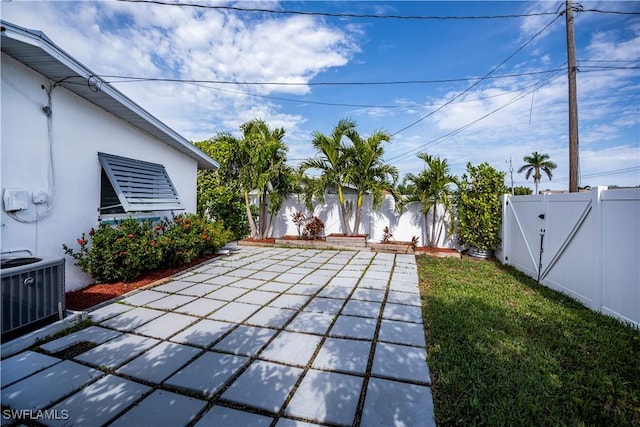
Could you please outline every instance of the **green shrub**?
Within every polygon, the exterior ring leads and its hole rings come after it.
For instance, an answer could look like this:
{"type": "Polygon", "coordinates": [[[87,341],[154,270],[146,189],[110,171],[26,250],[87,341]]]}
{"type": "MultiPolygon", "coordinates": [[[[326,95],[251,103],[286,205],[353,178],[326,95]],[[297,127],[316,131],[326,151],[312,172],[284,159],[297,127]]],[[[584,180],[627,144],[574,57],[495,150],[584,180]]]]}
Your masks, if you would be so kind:
{"type": "Polygon", "coordinates": [[[85,272],[99,282],[120,281],[130,281],[136,279],[143,271],[157,268],[162,260],[162,253],[156,242],[157,236],[152,223],[148,221],[140,222],[130,218],[117,222],[113,225],[102,222],[96,230],[92,228],[89,232],[91,246],[84,232],[77,241],[80,247],[79,251],[75,252],[65,244],[63,247],[65,252],[77,260],[77,265],[85,272]]]}
{"type": "Polygon", "coordinates": [[[222,247],[235,238],[234,232],[229,228],[225,228],[224,222],[220,221],[213,222],[209,221],[205,223],[206,236],[204,236],[205,244],[203,253],[214,253],[220,250],[222,247]]]}
{"type": "Polygon", "coordinates": [[[203,217],[217,221],[224,219],[225,226],[233,232],[233,239],[237,240],[245,238],[249,233],[249,225],[240,183],[240,169],[243,163],[240,150],[240,145],[234,137],[227,133],[219,133],[214,138],[194,143],[198,148],[219,162],[220,167],[215,170],[199,171],[197,181],[197,212],[203,217]]]}
{"type": "Polygon", "coordinates": [[[233,240],[237,240],[245,238],[249,232],[249,228],[245,205],[240,195],[239,189],[230,187],[226,184],[205,181],[206,176],[198,176],[198,210],[199,214],[212,220],[219,221],[223,219],[225,224],[233,233],[233,240]]]}
{"type": "Polygon", "coordinates": [[[477,166],[467,163],[467,171],[457,183],[458,187],[457,200],[455,210],[457,222],[456,230],[458,243],[469,247],[473,247],[482,250],[492,250],[497,248],[501,243],[499,232],[502,219],[501,200],[501,195],[507,192],[504,182],[505,174],[490,166],[486,161],[477,166]]]}
{"type": "Polygon", "coordinates": [[[143,272],[161,267],[178,267],[194,260],[205,254],[216,252],[232,238],[232,232],[225,228],[223,222],[211,222],[193,214],[182,214],[169,219],[165,219],[156,224],[149,221],[140,222],[131,218],[119,221],[112,225],[102,222],[97,229],[91,229],[88,240],[85,233],[77,241],[80,247],[78,252],[63,244],[64,252],[77,260],[77,265],[98,282],[131,281],[140,276],[143,272]]]}
{"type": "Polygon", "coordinates": [[[533,190],[530,188],[522,186],[518,186],[514,187],[514,195],[529,195],[533,194],[533,190]]]}
{"type": "Polygon", "coordinates": [[[165,218],[159,226],[161,231],[158,241],[163,253],[162,264],[169,267],[176,267],[186,264],[207,253],[212,253],[218,250],[228,241],[232,238],[232,232],[225,229],[222,223],[208,221],[200,216],[192,214],[182,214],[169,219],[165,218]]]}

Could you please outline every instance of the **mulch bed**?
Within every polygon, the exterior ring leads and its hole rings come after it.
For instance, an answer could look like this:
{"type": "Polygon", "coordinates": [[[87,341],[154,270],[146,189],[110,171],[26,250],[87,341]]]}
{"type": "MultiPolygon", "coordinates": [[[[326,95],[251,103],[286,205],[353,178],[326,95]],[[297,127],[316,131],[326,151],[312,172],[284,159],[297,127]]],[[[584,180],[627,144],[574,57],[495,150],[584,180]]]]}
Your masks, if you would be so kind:
{"type": "Polygon", "coordinates": [[[195,266],[208,260],[218,257],[220,255],[210,254],[201,257],[183,266],[175,268],[171,268],[159,269],[143,273],[137,280],[130,282],[123,282],[107,283],[90,285],[85,288],[79,290],[66,293],[66,308],[72,310],[85,310],[96,305],[127,293],[138,288],[143,287],[162,279],[166,278],[195,266]]]}

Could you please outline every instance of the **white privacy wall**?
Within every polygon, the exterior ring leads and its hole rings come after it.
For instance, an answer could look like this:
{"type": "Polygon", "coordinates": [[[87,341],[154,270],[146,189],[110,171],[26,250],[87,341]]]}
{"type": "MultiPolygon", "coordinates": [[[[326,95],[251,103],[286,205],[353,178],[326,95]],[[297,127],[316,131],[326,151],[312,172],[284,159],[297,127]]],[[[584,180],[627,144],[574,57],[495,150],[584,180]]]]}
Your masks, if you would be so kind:
{"type": "MultiPolygon", "coordinates": [[[[1,104],[2,118],[1,141],[1,189],[14,188],[27,190],[31,194],[44,191],[53,202],[50,213],[46,216],[46,206],[33,204],[30,197],[28,209],[17,214],[28,221],[42,215],[40,220],[26,224],[18,222],[1,209],[1,251],[28,249],[36,256],[64,256],[62,243],[77,249],[76,240],[81,234],[98,225],[101,169],[97,152],[103,152],[164,165],[179,194],[187,212],[196,212],[196,186],[197,166],[196,161],[145,134],[121,120],[61,87],[53,89],[52,108],[52,139],[53,169],[51,174],[47,118],[41,107],[47,104],[47,94],[40,86],[51,84],[47,79],[2,53],[2,69],[1,104]]],[[[88,284],[92,281],[75,265],[73,258],[66,258],[66,289],[73,290],[88,284]]],[[[169,215],[169,211],[149,215],[169,215]]]]}
{"type": "MultiPolygon", "coordinates": [[[[414,235],[420,237],[419,246],[426,246],[431,228],[431,212],[426,227],[424,216],[420,211],[421,205],[417,203],[408,204],[401,213],[395,212],[395,204],[393,198],[387,194],[384,199],[382,206],[376,210],[372,210],[372,201],[370,195],[364,198],[359,234],[367,234],[370,241],[380,241],[383,236],[383,229],[388,225],[395,240],[404,241],[410,241],[414,235]]],[[[291,215],[296,212],[300,212],[306,215],[314,215],[319,217],[325,225],[324,235],[335,233],[345,233],[341,225],[339,204],[337,195],[331,194],[325,196],[325,203],[314,203],[314,211],[309,211],[304,205],[303,198],[296,196],[289,196],[272,223],[272,236],[279,237],[286,235],[297,235],[297,229],[291,219],[291,215]]],[[[450,248],[456,247],[455,238],[447,234],[450,218],[447,216],[438,246],[450,248]]],[[[345,198],[351,206],[355,207],[356,195],[346,195],[345,198]]],[[[439,208],[437,219],[441,217],[443,208],[439,208]]],[[[350,223],[353,227],[354,216],[352,211],[350,223]]]]}
{"type": "Polygon", "coordinates": [[[587,193],[558,194],[505,197],[503,205],[502,250],[499,254],[501,261],[515,267],[549,287],[566,293],[591,308],[640,327],[640,189],[610,189],[599,187],[587,193]]]}

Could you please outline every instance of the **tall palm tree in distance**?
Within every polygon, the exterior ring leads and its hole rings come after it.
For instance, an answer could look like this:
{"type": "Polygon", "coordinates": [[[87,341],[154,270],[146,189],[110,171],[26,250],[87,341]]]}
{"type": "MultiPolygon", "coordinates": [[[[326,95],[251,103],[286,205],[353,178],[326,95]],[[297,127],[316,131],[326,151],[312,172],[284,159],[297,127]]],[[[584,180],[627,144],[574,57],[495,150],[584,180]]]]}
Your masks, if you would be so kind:
{"type": "Polygon", "coordinates": [[[555,162],[549,160],[550,156],[545,153],[541,154],[536,151],[529,156],[524,156],[523,159],[525,164],[518,169],[518,173],[526,172],[525,176],[527,180],[533,174],[535,189],[535,194],[538,194],[538,186],[542,176],[541,172],[544,172],[551,181],[552,177],[552,172],[557,166],[555,162]]]}

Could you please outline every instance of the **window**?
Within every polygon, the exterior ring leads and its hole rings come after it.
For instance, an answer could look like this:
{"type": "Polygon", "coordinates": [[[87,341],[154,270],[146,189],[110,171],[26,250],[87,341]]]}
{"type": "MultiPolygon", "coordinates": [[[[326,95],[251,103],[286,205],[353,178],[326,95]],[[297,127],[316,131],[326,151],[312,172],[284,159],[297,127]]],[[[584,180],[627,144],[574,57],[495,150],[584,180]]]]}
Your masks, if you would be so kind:
{"type": "Polygon", "coordinates": [[[104,214],[113,214],[129,212],[175,210],[184,210],[178,194],[163,165],[101,153],[98,153],[99,159],[102,166],[100,204],[100,212],[104,214]]]}
{"type": "Polygon", "coordinates": [[[120,201],[116,192],[110,182],[104,169],[101,168],[100,202],[100,212],[103,214],[115,214],[126,213],[120,201]]]}

